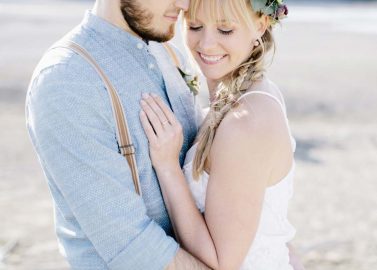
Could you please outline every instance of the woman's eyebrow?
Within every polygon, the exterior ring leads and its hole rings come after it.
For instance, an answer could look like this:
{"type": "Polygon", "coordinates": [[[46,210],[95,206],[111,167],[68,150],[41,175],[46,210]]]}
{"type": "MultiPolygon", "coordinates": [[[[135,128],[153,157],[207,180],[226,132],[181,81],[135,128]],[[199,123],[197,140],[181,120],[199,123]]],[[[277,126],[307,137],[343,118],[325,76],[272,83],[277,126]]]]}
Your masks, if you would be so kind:
{"type": "Polygon", "coordinates": [[[216,23],[221,24],[226,24],[224,25],[228,24],[237,23],[237,21],[236,20],[232,20],[220,19],[222,20],[217,20],[216,23]]]}

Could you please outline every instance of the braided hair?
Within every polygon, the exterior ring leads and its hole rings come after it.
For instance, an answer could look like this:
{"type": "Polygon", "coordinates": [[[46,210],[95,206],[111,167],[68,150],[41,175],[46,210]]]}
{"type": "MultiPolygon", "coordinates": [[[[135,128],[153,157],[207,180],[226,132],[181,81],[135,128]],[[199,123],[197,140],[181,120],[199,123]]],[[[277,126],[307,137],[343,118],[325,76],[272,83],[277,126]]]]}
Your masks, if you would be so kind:
{"type": "Polygon", "coordinates": [[[265,33],[259,40],[259,45],[253,48],[250,57],[221,82],[216,92],[214,101],[211,103],[209,112],[200,129],[196,142],[198,143],[195,157],[193,163],[193,175],[194,179],[198,180],[200,174],[204,171],[206,163],[209,157],[210,152],[217,129],[227,113],[238,104],[237,101],[249,88],[254,82],[261,79],[265,70],[264,55],[274,47],[274,43],[271,26],[269,26],[265,33]]]}

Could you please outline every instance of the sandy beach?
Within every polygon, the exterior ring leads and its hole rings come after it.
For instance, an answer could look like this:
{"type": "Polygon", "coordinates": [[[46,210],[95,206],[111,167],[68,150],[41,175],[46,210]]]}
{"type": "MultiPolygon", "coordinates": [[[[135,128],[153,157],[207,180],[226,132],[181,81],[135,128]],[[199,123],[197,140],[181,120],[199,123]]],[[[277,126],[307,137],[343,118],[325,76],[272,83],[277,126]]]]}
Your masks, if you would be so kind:
{"type": "MultiPolygon", "coordinates": [[[[269,75],[281,88],[286,100],[292,132],[297,141],[296,162],[295,195],[291,203],[290,220],[298,231],[293,243],[308,270],[377,270],[377,71],[377,2],[325,5],[290,5],[290,17],[275,31],[277,50],[269,75]]],[[[35,66],[45,50],[55,41],[80,22],[85,10],[91,6],[91,1],[26,0],[22,1],[1,0],[0,5],[0,127],[0,269],[19,270],[59,270],[68,269],[68,265],[58,251],[58,246],[54,232],[52,202],[43,173],[28,137],[25,124],[24,105],[28,82],[35,66]]]]}

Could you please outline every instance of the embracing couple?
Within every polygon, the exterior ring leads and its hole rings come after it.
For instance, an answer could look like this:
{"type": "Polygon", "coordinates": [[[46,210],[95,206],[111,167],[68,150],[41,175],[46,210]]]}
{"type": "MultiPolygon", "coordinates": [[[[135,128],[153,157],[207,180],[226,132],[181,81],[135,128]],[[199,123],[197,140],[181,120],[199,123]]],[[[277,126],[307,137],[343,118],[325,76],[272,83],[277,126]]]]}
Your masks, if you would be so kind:
{"type": "Polygon", "coordinates": [[[47,179],[54,202],[56,231],[61,252],[67,259],[72,269],[166,269],[283,270],[302,269],[290,250],[289,244],[296,231],[287,218],[288,203],[293,192],[294,158],[295,142],[290,133],[283,97],[276,85],[269,80],[264,72],[266,56],[275,48],[271,29],[287,15],[287,7],[279,0],[97,0],[92,10],[88,11],[81,23],[48,51],[37,66],[30,84],[26,104],[27,124],[30,136],[47,179]],[[202,113],[195,99],[198,85],[186,60],[173,46],[167,43],[174,35],[175,24],[181,11],[184,16],[187,46],[207,81],[210,99],[210,107],[206,114],[202,113]],[[130,143],[120,142],[118,114],[123,111],[130,143]],[[115,89],[120,103],[109,93],[109,83],[115,89]]]}

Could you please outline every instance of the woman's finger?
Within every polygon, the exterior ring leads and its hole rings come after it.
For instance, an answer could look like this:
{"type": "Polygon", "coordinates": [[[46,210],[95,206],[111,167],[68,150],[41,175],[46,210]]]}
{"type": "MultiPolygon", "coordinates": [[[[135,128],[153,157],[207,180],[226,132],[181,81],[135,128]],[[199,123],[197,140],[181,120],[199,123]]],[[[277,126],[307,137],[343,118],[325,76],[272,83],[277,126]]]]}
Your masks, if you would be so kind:
{"type": "Polygon", "coordinates": [[[155,133],[147,117],[146,113],[142,110],[140,112],[140,117],[141,123],[143,127],[148,139],[150,143],[154,143],[157,138],[155,133]]]}
{"type": "Polygon", "coordinates": [[[163,124],[164,128],[169,121],[165,115],[165,114],[157,103],[155,99],[151,96],[148,94],[143,94],[143,100],[148,103],[148,104],[151,108],[156,114],[160,121],[163,124]]]}
{"type": "Polygon", "coordinates": [[[146,116],[154,130],[157,135],[162,133],[163,131],[162,124],[160,120],[156,114],[148,104],[143,100],[141,100],[141,102],[142,110],[145,112],[146,116]]]}
{"type": "Polygon", "coordinates": [[[162,111],[169,122],[173,124],[177,121],[175,116],[171,109],[167,106],[159,96],[153,93],[151,93],[152,98],[153,98],[159,107],[162,111]]]}

